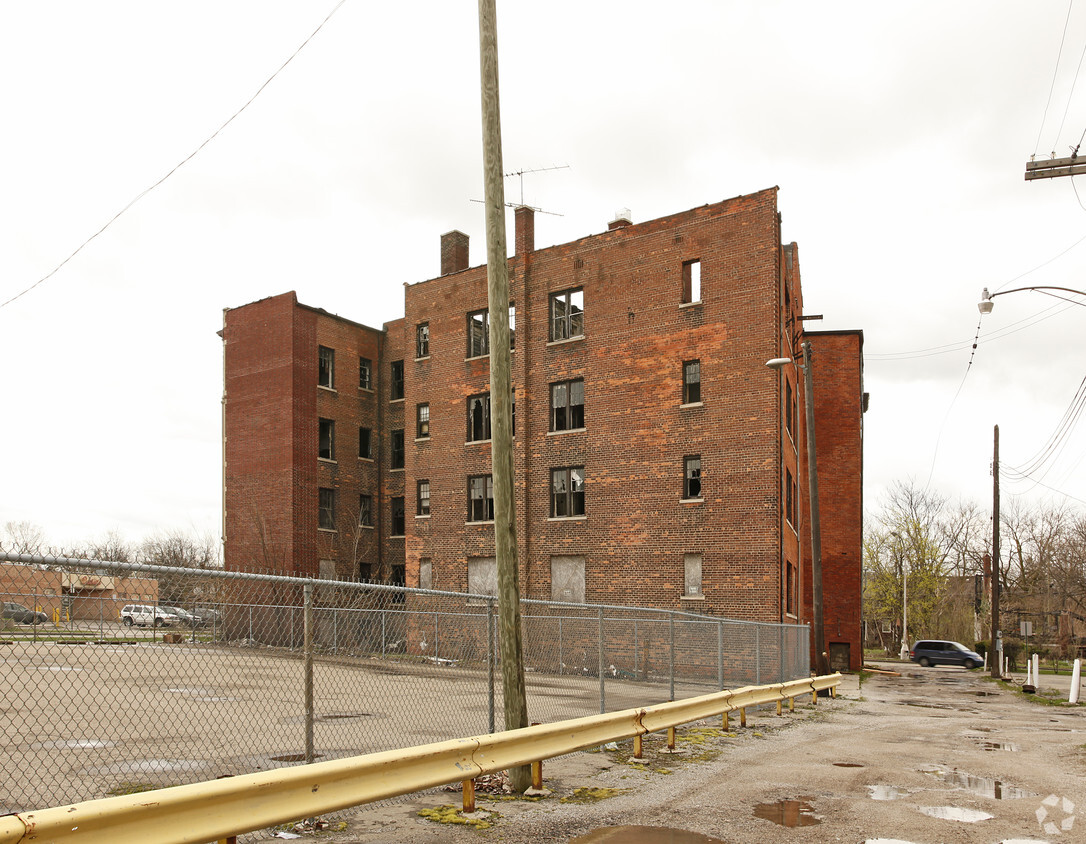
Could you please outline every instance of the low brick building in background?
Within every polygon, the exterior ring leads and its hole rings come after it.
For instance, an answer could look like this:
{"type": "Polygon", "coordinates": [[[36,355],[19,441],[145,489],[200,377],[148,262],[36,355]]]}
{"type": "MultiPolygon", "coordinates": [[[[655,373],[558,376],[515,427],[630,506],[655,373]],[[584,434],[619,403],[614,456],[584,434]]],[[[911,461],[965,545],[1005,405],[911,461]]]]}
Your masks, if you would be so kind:
{"type": "MultiPolygon", "coordinates": [[[[767,359],[793,356],[805,338],[812,346],[823,547],[826,640],[835,666],[861,665],[862,333],[805,331],[797,246],[781,243],[775,188],[635,225],[622,214],[602,233],[536,251],[532,210],[515,211],[515,254],[509,259],[518,555],[522,594],[532,598],[670,608],[760,622],[811,622],[810,538],[802,371],[798,365],[771,371],[767,359]]],[[[227,568],[397,583],[449,591],[496,592],[490,475],[489,341],[486,266],[469,267],[467,235],[452,231],[441,238],[441,276],[405,287],[405,317],[377,330],[299,303],[292,292],[224,312],[224,548],[227,568]]]]}

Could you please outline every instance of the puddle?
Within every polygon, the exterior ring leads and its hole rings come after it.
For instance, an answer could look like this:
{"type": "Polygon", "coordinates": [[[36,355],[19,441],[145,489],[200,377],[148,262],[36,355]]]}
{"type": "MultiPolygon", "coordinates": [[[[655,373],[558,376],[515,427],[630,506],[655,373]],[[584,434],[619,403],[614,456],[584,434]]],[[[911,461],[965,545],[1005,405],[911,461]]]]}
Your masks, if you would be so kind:
{"type": "Polygon", "coordinates": [[[943,774],[944,781],[949,784],[969,791],[977,795],[997,800],[1019,799],[1026,797],[1034,797],[1039,795],[1023,789],[1008,785],[997,779],[976,776],[960,771],[951,771],[943,774]]]}
{"type": "Polygon", "coordinates": [[[952,820],[967,823],[975,823],[994,818],[993,814],[977,810],[948,806],[937,806],[935,807],[918,807],[919,812],[934,818],[952,820]]]}
{"type": "Polygon", "coordinates": [[[834,762],[833,765],[837,767],[850,768],[860,768],[865,767],[862,763],[844,762],[834,762]]]}
{"type": "Polygon", "coordinates": [[[868,785],[869,795],[872,799],[879,801],[888,801],[900,799],[909,796],[910,792],[886,785],[868,785]]]}
{"type": "Polygon", "coordinates": [[[1017,745],[1011,742],[1003,742],[983,741],[979,744],[985,751],[995,751],[1018,752],[1019,748],[1017,745]]]}
{"type": "Polygon", "coordinates": [[[772,803],[759,804],[755,807],[754,816],[788,828],[816,825],[821,823],[821,819],[814,815],[814,810],[809,804],[803,801],[811,798],[803,798],[799,800],[783,800],[772,803]]]}
{"type": "Polygon", "coordinates": [[[600,828],[584,835],[570,840],[569,844],[599,844],[607,841],[624,844],[723,844],[722,840],[697,833],[673,828],[638,826],[618,826],[600,828]]]}

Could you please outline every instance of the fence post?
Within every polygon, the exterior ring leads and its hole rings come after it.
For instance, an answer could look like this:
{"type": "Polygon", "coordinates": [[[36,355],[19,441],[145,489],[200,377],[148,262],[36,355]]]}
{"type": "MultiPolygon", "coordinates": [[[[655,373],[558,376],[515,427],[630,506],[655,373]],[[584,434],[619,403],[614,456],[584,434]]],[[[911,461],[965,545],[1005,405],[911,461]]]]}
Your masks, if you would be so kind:
{"type": "Polygon", "coordinates": [[[723,622],[718,622],[717,627],[718,671],[718,685],[720,690],[724,690],[724,674],[723,651],[723,622]]]}
{"type": "Polygon", "coordinates": [[[599,620],[598,625],[598,667],[599,689],[600,714],[605,714],[605,683],[604,660],[604,609],[600,607],[598,613],[599,620]]]}
{"type": "Polygon", "coordinates": [[[305,719],[305,764],[311,764],[314,760],[314,710],[313,687],[313,627],[312,622],[313,600],[313,583],[306,583],[303,587],[304,605],[303,609],[304,641],[304,697],[305,719]]]}
{"type": "Polygon", "coordinates": [[[669,700],[673,701],[675,698],[675,640],[674,617],[674,612],[669,611],[669,672],[670,676],[669,695],[669,700]]]}
{"type": "Polygon", "coordinates": [[[489,733],[494,734],[496,729],[495,659],[494,644],[494,606],[493,599],[488,598],[486,603],[487,611],[487,660],[488,682],[488,715],[489,721],[488,725],[489,733]]]}

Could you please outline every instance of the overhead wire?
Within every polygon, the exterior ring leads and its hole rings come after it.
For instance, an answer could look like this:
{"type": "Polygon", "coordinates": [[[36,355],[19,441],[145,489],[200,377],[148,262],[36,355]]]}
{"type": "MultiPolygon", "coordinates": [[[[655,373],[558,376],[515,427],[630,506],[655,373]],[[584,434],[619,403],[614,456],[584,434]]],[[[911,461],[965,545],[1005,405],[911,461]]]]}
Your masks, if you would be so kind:
{"type": "Polygon", "coordinates": [[[1062,35],[1049,92],[1038,133],[1037,140],[1035,144],[1034,155],[1036,155],[1040,145],[1041,138],[1054,91],[1059,66],[1062,55],[1063,48],[1066,40],[1069,22],[1073,4],[1073,0],[1069,0],[1067,13],[1065,19],[1062,35]]]}
{"type": "Polygon", "coordinates": [[[84,241],[62,261],[44,276],[17,294],[0,303],[0,309],[7,306],[33,290],[53,276],[146,195],[160,186],[197,155],[247,109],[268,86],[299,54],[322,29],[347,0],[339,0],[325,18],[277,70],[268,77],[242,106],[189,154],[155,182],[138,194],[116,213],[99,229],[84,241]]]}

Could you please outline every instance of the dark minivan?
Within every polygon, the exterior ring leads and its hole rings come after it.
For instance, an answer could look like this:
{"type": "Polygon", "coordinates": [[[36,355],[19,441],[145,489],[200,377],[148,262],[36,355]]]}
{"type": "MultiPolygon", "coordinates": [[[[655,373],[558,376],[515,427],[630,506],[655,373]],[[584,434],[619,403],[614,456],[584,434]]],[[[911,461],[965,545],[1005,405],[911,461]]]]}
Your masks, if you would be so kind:
{"type": "Polygon", "coordinates": [[[910,651],[910,659],[925,667],[936,665],[960,665],[967,669],[972,669],[983,665],[983,659],[980,655],[957,642],[945,640],[922,640],[916,642],[910,651]]]}

